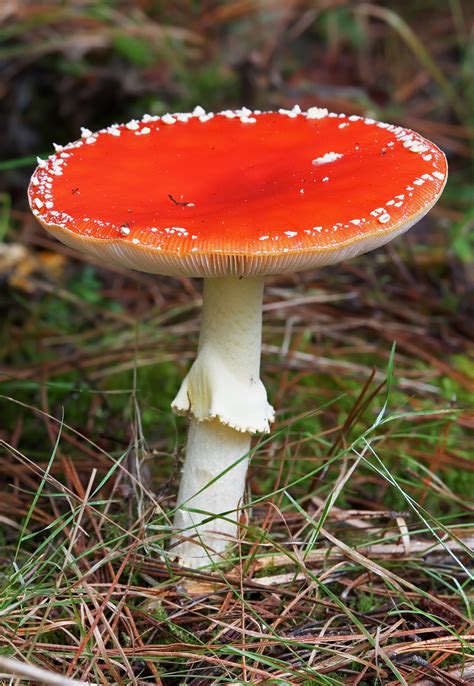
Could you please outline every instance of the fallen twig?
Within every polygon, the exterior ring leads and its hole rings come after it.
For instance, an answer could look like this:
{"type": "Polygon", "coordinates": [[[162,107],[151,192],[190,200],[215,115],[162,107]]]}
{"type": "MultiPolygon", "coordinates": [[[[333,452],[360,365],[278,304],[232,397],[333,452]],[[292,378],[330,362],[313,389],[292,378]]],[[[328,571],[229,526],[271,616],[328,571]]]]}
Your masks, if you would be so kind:
{"type": "MultiPolygon", "coordinates": [[[[406,559],[417,556],[446,552],[447,548],[450,552],[463,552],[474,549],[474,534],[460,540],[447,540],[440,543],[411,539],[408,549],[403,543],[376,544],[355,548],[358,553],[372,559],[406,559]]],[[[314,549],[304,557],[305,564],[310,564],[333,561],[345,558],[342,550],[335,546],[331,547],[314,549]]],[[[257,571],[270,567],[290,566],[293,562],[291,557],[284,554],[261,556],[254,564],[257,571]]]]}
{"type": "Polygon", "coordinates": [[[2,670],[5,676],[17,676],[43,684],[47,684],[53,686],[97,686],[91,682],[78,681],[44,669],[32,664],[20,661],[13,658],[0,656],[0,670],[2,670]]]}

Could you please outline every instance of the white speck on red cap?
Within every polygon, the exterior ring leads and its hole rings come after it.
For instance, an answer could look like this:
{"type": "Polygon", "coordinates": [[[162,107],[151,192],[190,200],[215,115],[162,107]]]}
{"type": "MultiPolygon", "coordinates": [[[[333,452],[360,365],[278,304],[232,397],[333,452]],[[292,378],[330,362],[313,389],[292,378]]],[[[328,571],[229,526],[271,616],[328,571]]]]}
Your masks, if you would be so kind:
{"type": "Polygon", "coordinates": [[[311,107],[307,111],[305,116],[309,119],[322,119],[328,116],[329,112],[326,108],[311,107]]]}
{"type": "Polygon", "coordinates": [[[325,164],[333,162],[343,157],[343,153],[332,152],[328,152],[323,155],[319,157],[312,160],[312,164],[316,166],[325,164]]]}

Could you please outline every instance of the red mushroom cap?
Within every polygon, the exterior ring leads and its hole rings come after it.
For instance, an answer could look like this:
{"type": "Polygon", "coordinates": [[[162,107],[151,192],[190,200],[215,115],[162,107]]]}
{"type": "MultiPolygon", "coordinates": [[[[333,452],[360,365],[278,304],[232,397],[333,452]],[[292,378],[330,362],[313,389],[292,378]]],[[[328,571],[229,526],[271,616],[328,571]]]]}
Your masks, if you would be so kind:
{"type": "Polygon", "coordinates": [[[336,262],[378,247],[409,228],[430,209],[442,193],[447,173],[446,157],[436,146],[408,129],[356,116],[337,115],[315,107],[305,113],[296,108],[266,113],[244,110],[207,114],[199,107],[191,114],[148,116],[93,133],[83,128],[82,139],[61,148],[46,161],[40,161],[29,186],[30,207],[43,226],[63,242],[109,262],[148,272],[193,276],[252,275],[287,272],[336,262]]]}

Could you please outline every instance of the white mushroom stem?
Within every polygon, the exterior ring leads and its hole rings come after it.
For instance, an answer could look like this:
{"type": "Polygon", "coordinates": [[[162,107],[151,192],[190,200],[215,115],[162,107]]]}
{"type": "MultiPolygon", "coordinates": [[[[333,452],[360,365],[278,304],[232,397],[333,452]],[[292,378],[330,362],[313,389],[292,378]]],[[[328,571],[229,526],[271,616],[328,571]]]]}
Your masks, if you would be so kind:
{"type": "Polygon", "coordinates": [[[179,414],[190,414],[201,422],[217,418],[224,424],[246,433],[269,432],[269,424],[273,419],[273,409],[268,405],[266,391],[259,377],[260,368],[263,277],[242,279],[234,277],[204,279],[202,319],[197,357],[172,404],[173,410],[179,414]]]}
{"type": "Polygon", "coordinates": [[[240,432],[221,424],[219,420],[199,421],[193,418],[190,422],[185,460],[178,497],[178,508],[175,515],[174,525],[179,534],[175,540],[178,544],[172,551],[180,563],[187,567],[198,568],[220,559],[228,546],[235,540],[240,507],[243,499],[246,475],[249,461],[248,456],[252,434],[240,432]]]}
{"type": "Polygon", "coordinates": [[[250,278],[225,277],[204,280],[202,321],[197,357],[172,404],[173,410],[179,414],[189,414],[191,418],[185,459],[174,524],[179,534],[173,552],[182,565],[193,567],[201,567],[221,557],[229,543],[235,539],[240,506],[243,498],[251,434],[268,431],[273,417],[273,409],[268,403],[265,389],[259,377],[261,348],[261,328],[263,288],[263,278],[250,278]]]}

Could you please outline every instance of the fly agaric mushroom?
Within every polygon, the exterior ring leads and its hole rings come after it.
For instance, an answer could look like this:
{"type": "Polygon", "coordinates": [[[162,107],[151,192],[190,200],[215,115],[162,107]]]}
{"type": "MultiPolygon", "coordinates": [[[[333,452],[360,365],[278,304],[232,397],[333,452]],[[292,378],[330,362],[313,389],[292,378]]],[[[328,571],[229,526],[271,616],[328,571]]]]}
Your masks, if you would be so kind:
{"type": "Polygon", "coordinates": [[[445,184],[447,169],[443,152],[418,134],[400,127],[357,116],[339,115],[314,107],[303,113],[298,107],[273,113],[245,109],[211,114],[198,107],[191,113],[144,117],[94,133],[83,128],[81,140],[57,149],[47,161],[40,160],[28,190],[33,213],[47,230],[68,245],[108,262],[151,273],[204,278],[202,323],[197,357],[172,404],[173,410],[190,418],[186,455],[175,518],[176,533],[174,555],[186,566],[199,567],[219,558],[235,536],[244,487],[252,434],[269,431],[274,414],[260,377],[261,317],[264,276],[335,263],[381,246],[413,226],[437,201],[445,184]]]}

